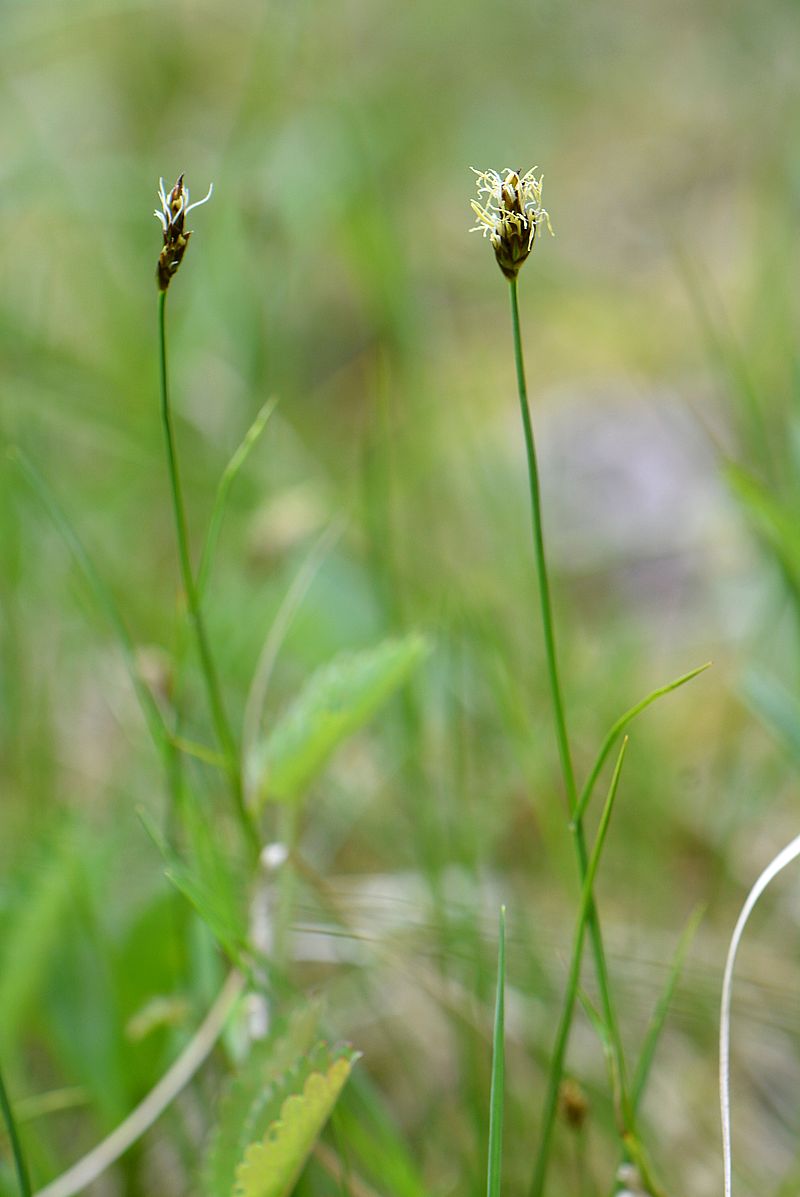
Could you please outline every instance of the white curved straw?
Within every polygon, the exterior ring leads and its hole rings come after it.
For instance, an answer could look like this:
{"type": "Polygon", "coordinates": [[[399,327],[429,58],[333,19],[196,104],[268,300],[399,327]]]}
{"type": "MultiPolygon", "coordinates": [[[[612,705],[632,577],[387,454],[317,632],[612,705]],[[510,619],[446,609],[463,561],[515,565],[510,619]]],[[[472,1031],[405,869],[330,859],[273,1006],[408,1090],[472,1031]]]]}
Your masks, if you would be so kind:
{"type": "Polygon", "coordinates": [[[188,1083],[209,1054],[221,1032],[232,1009],[245,987],[245,978],[236,970],[231,970],[218,996],[200,1027],[179,1057],[145,1098],[111,1134],[68,1170],[38,1192],[34,1197],[70,1197],[82,1191],[115,1162],[150,1126],[188,1083]]]}
{"type": "Polygon", "coordinates": [[[766,867],[750,891],[742,909],[731,939],[723,980],[720,1019],[720,1072],[719,1076],[720,1102],[723,1147],[724,1197],[731,1197],[732,1187],[731,1115],[730,1110],[730,1017],[734,966],[739,945],[745,926],[758,899],[772,880],[790,863],[800,855],[800,835],[797,835],[766,867]]]}

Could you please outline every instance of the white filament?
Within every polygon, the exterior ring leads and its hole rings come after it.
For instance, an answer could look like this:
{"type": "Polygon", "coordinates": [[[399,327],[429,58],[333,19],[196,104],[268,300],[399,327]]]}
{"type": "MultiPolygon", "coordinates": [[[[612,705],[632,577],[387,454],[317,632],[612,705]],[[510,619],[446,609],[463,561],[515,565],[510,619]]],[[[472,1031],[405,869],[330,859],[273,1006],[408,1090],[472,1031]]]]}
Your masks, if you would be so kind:
{"type": "Polygon", "coordinates": [[[730,1022],[733,974],[739,944],[746,924],[758,899],[770,883],[783,869],[800,855],[800,835],[798,835],[772,860],[759,877],[747,897],[732,935],[723,979],[720,1021],[720,1072],[719,1076],[720,1102],[723,1147],[724,1197],[732,1197],[732,1184],[731,1116],[730,1107],[730,1022]]]}
{"type": "Polygon", "coordinates": [[[152,1090],[116,1129],[77,1163],[38,1192],[34,1197],[73,1197],[91,1184],[141,1137],[189,1082],[210,1053],[245,986],[245,978],[236,970],[231,970],[218,996],[197,1032],[180,1055],[152,1090]]]}

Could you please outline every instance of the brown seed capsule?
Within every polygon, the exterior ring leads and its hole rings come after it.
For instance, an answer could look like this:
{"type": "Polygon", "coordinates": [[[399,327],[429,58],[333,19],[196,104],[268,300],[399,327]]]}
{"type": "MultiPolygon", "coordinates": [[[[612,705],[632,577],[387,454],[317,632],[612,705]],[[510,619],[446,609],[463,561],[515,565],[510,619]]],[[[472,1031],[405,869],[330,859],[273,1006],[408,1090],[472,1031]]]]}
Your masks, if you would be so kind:
{"type": "Polygon", "coordinates": [[[158,193],[162,211],[155,210],[154,215],[161,221],[163,236],[163,247],[159,256],[156,274],[159,290],[166,291],[173,276],[177,271],[183,258],[192,232],[185,229],[185,219],[189,211],[207,202],[211,197],[213,190],[213,183],[204,199],[190,204],[188,187],[184,183],[184,176],[182,172],[172,189],[167,194],[162,177],[158,193]]]}
{"type": "Polygon", "coordinates": [[[559,1095],[559,1106],[561,1114],[568,1126],[577,1132],[582,1129],[589,1111],[589,1103],[582,1088],[575,1079],[567,1078],[561,1084],[559,1095]]]}

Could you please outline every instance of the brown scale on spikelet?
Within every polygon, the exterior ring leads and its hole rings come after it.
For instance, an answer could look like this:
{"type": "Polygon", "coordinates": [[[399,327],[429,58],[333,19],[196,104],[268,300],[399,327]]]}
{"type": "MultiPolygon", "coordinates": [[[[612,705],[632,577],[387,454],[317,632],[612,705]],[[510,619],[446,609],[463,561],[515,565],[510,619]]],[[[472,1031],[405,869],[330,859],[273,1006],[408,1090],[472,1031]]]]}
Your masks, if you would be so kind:
{"type": "Polygon", "coordinates": [[[185,219],[189,211],[207,202],[211,197],[213,190],[213,183],[207,194],[202,200],[189,204],[189,188],[184,183],[184,176],[182,172],[172,189],[167,194],[162,177],[158,193],[162,211],[155,210],[154,215],[161,221],[164,243],[158,261],[156,275],[159,290],[166,291],[172,278],[179,268],[191,236],[191,231],[185,229],[185,219]]]}

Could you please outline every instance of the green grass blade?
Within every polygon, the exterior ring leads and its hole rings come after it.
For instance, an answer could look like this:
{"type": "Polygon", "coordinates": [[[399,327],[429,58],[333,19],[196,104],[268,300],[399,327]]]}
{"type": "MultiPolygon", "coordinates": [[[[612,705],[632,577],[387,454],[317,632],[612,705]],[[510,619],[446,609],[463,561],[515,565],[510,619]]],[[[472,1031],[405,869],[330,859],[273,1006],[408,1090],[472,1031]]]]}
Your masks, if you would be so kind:
{"type": "Polygon", "coordinates": [[[493,1038],[488,1157],[487,1197],[500,1197],[502,1165],[504,1106],[504,1062],[505,1056],[504,1041],[505,979],[505,906],[501,906],[499,919],[497,982],[493,1038]]]}
{"type": "Polygon", "coordinates": [[[654,1010],[647,1029],[631,1087],[631,1099],[634,1110],[637,1110],[644,1092],[655,1055],[656,1050],[685,960],[686,955],[706,909],[701,905],[692,913],[680,938],[666,983],[654,1010]]]}
{"type": "Polygon", "coordinates": [[[614,1050],[608,1027],[601,1014],[585,990],[578,986],[577,997],[600,1042],[611,1082],[612,1093],[616,1104],[620,1106],[620,1086],[614,1050]]]}
{"type": "Polygon", "coordinates": [[[277,398],[272,398],[262,406],[224,470],[219,483],[199,564],[196,584],[198,597],[202,600],[208,581],[231,488],[237,476],[259,439],[277,405],[277,398]]]}
{"type": "Polygon", "coordinates": [[[31,1197],[31,1188],[28,1171],[10,1101],[3,1081],[2,1072],[0,1072],[0,1108],[7,1130],[15,1166],[21,1197],[31,1197]]]}
{"type": "MultiPolygon", "coordinates": [[[[604,845],[616,796],[628,740],[626,736],[620,749],[585,876],[573,941],[569,973],[551,1063],[541,1124],[540,1139],[530,1197],[542,1197],[549,1160],[560,1087],[563,1078],[567,1047],[575,1002],[579,994],[581,962],[590,909],[593,902],[593,887],[604,845]]],[[[623,1075],[620,1044],[612,1043],[611,1034],[604,1021],[599,1019],[604,1032],[600,1037],[605,1049],[607,1042],[622,1086],[623,1075]]]]}
{"type": "Polygon", "coordinates": [[[577,823],[583,818],[599,775],[618,737],[635,717],[658,699],[670,693],[692,680],[711,666],[711,661],[706,663],[673,680],[665,685],[654,690],[617,719],[607,734],[578,799],[577,809],[573,822],[577,823]]]}
{"type": "MultiPolygon", "coordinates": [[[[601,1043],[609,1072],[616,1105],[623,1121],[627,1124],[621,1135],[624,1147],[625,1158],[635,1164],[641,1181],[641,1190],[637,1185],[636,1192],[645,1192],[651,1197],[666,1197],[655,1177],[648,1156],[636,1130],[627,1121],[630,1101],[624,1089],[624,1082],[619,1070],[616,1048],[611,1034],[601,1014],[595,1007],[586,993],[580,989],[579,999],[586,1014],[593,1026],[601,1043]]],[[[614,1193],[621,1192],[615,1184],[614,1193]]]]}
{"type": "Polygon", "coordinates": [[[173,739],[174,747],[184,754],[222,771],[226,768],[225,758],[219,753],[203,744],[176,735],[173,739]]]}
{"type": "Polygon", "coordinates": [[[420,1171],[420,1166],[403,1133],[390,1113],[386,1100],[366,1073],[355,1070],[339,1104],[336,1108],[349,1150],[359,1169],[384,1197],[429,1197],[429,1190],[420,1171]]]}
{"type": "Polygon", "coordinates": [[[130,678],[152,739],[168,764],[171,759],[170,733],[152,693],[142,679],[138,669],[133,642],[111,591],[97,570],[88,552],[47,482],[30,459],[16,446],[9,451],[10,459],[17,464],[29,485],[41,503],[81,572],[97,604],[104,613],[115,634],[130,678]]]}
{"type": "Polygon", "coordinates": [[[187,804],[186,813],[186,827],[190,856],[188,860],[179,854],[158,828],[150,813],[140,806],[137,813],[143,825],[164,859],[166,877],[186,898],[209,928],[231,960],[244,968],[247,954],[247,928],[245,902],[240,879],[216,841],[213,824],[204,813],[187,804]]]}

